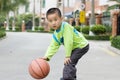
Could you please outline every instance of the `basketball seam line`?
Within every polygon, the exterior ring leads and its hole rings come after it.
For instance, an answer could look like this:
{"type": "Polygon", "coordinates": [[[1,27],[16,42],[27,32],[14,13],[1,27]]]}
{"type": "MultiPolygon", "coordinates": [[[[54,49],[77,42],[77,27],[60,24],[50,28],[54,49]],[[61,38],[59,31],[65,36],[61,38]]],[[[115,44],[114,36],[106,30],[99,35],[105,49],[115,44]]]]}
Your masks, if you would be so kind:
{"type": "Polygon", "coordinates": [[[31,68],[34,74],[40,77],[34,70],[31,65],[31,68]]]}
{"type": "MultiPolygon", "coordinates": [[[[49,65],[45,63],[46,66],[50,66],[49,65]]],[[[49,70],[48,67],[47,70],[49,70]]],[[[47,75],[48,75],[48,74],[47,73],[47,75]]]]}
{"type": "Polygon", "coordinates": [[[43,75],[44,76],[46,75],[44,74],[42,69],[41,68],[41,67],[37,61],[38,60],[35,60],[38,65],[40,68],[43,75]]]}

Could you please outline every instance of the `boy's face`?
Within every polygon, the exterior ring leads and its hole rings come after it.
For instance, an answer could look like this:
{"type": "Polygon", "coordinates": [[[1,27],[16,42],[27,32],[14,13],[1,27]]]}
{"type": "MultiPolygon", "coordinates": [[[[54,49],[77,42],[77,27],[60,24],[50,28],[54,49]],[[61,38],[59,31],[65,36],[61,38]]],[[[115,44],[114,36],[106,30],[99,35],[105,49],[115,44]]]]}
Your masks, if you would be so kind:
{"type": "Polygon", "coordinates": [[[47,17],[48,23],[51,28],[55,30],[59,29],[61,25],[62,19],[63,18],[59,17],[58,13],[53,13],[55,14],[49,14],[47,17]]]}

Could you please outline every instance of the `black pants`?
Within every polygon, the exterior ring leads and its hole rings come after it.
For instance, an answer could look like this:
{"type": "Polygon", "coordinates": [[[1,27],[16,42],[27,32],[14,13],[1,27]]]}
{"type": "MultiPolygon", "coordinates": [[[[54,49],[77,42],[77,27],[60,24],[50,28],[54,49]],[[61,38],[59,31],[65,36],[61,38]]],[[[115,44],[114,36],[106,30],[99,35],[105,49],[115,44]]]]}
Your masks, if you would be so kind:
{"type": "Polygon", "coordinates": [[[78,61],[89,49],[89,43],[86,47],[81,49],[79,48],[73,50],[70,58],[71,59],[71,63],[70,63],[66,65],[64,65],[63,74],[63,79],[66,80],[74,80],[75,77],[76,79],[76,67],[74,66],[76,66],[78,61]]]}

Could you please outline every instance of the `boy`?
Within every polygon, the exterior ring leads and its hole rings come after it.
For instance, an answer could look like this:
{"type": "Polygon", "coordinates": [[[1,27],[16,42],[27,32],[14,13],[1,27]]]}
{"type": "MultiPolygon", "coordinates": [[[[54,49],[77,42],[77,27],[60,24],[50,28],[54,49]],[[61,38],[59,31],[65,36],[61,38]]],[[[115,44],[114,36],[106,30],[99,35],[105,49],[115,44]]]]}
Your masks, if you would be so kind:
{"type": "Polygon", "coordinates": [[[62,18],[63,20],[60,10],[57,8],[52,8],[48,10],[46,15],[48,22],[49,26],[53,29],[55,30],[53,34],[52,41],[44,57],[43,58],[43,59],[48,60],[50,60],[52,56],[56,53],[62,43],[65,47],[65,56],[64,65],[63,74],[63,78],[60,79],[63,80],[76,80],[76,67],[75,67],[79,59],[88,51],[89,47],[88,41],[84,38],[82,34],[80,33],[69,24],[65,22],[62,22],[62,18]]]}

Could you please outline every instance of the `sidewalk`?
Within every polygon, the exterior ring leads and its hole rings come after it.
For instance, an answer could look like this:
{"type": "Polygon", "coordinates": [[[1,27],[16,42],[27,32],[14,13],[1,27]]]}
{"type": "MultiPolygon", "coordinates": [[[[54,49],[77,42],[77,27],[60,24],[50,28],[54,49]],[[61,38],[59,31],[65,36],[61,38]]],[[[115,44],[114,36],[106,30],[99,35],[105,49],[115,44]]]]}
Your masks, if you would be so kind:
{"type": "Polygon", "coordinates": [[[90,42],[94,42],[100,46],[100,47],[108,49],[106,50],[112,52],[115,54],[116,54],[120,55],[120,50],[112,46],[111,47],[111,42],[109,41],[102,41],[90,40],[90,42]]]}

